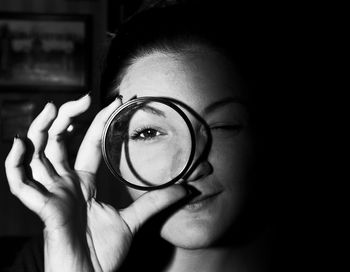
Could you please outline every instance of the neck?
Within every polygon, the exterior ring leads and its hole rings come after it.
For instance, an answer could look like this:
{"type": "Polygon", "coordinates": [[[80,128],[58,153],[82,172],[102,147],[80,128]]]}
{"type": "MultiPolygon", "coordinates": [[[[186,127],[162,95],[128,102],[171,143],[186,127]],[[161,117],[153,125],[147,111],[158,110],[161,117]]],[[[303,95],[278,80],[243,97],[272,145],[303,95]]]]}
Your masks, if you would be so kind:
{"type": "Polygon", "coordinates": [[[266,253],[266,246],[262,238],[247,245],[242,246],[238,248],[228,247],[215,247],[203,249],[192,249],[176,248],[172,261],[165,271],[167,272],[192,271],[211,272],[215,271],[228,272],[236,271],[259,272],[265,271],[266,264],[264,263],[266,253]]]}

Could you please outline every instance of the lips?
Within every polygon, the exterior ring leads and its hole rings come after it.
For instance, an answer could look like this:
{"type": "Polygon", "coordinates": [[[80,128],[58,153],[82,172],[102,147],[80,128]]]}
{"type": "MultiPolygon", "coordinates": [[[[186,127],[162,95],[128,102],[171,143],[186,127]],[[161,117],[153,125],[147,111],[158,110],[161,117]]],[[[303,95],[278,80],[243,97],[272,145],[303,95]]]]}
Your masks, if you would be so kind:
{"type": "Polygon", "coordinates": [[[188,203],[188,204],[192,204],[199,203],[200,202],[216,196],[220,194],[222,192],[220,191],[218,192],[217,192],[209,194],[200,194],[200,195],[195,197],[189,202],[188,203]]]}
{"type": "Polygon", "coordinates": [[[221,191],[213,193],[199,195],[195,197],[184,206],[184,210],[188,211],[189,212],[198,212],[203,209],[210,206],[211,203],[217,199],[216,197],[221,193],[221,191]]]}
{"type": "Polygon", "coordinates": [[[211,201],[216,199],[216,197],[224,191],[224,187],[219,182],[214,179],[210,178],[207,178],[196,181],[191,181],[181,180],[180,182],[192,193],[187,200],[189,201],[185,204],[185,209],[193,211],[205,206],[211,202],[211,201]]]}

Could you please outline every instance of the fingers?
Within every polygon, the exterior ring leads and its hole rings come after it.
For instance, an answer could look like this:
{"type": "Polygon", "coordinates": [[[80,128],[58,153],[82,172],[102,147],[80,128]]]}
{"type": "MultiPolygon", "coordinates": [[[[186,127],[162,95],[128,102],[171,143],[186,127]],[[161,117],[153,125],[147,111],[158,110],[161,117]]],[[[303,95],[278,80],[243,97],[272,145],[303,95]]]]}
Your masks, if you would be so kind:
{"type": "Polygon", "coordinates": [[[86,111],[89,107],[91,103],[91,99],[90,95],[86,95],[81,98],[75,101],[70,101],[62,105],[59,110],[56,118],[52,124],[48,132],[49,136],[47,144],[45,151],[46,156],[50,161],[58,173],[62,175],[66,173],[70,170],[69,167],[68,158],[66,148],[63,141],[63,137],[67,129],[72,122],[72,119],[86,111]]]}
{"type": "Polygon", "coordinates": [[[49,132],[50,134],[50,138],[53,137],[59,137],[66,132],[66,130],[71,123],[73,118],[85,112],[89,107],[91,103],[91,98],[89,94],[86,94],[86,95],[77,100],[67,102],[61,106],[59,110],[58,115],[54,122],[50,128],[49,132]]]}
{"type": "Polygon", "coordinates": [[[5,161],[5,166],[6,174],[8,179],[11,192],[15,194],[15,193],[19,191],[23,185],[23,183],[27,180],[23,166],[23,163],[25,151],[25,147],[21,140],[15,137],[12,148],[9,153],[5,161]]]}
{"type": "Polygon", "coordinates": [[[20,199],[21,202],[31,210],[36,213],[39,213],[45,202],[47,198],[45,194],[33,186],[26,176],[23,163],[24,159],[25,149],[25,145],[21,139],[15,138],[12,148],[6,159],[5,164],[5,168],[8,181],[11,192],[20,199]]]}
{"type": "Polygon", "coordinates": [[[181,185],[174,185],[164,189],[148,192],[143,195],[128,207],[120,212],[120,214],[126,223],[129,227],[132,233],[135,233],[144,222],[152,216],[169,206],[182,199],[187,195],[187,190],[181,185]]]}
{"type": "Polygon", "coordinates": [[[113,112],[116,109],[121,105],[121,100],[118,98],[108,106],[99,112],[96,116],[89,128],[87,132],[79,149],[76,160],[74,168],[79,171],[87,172],[92,174],[96,173],[100,163],[102,154],[101,153],[101,139],[104,127],[109,117],[113,112]]]}
{"type": "Polygon", "coordinates": [[[45,185],[51,182],[51,176],[56,174],[56,173],[51,164],[45,156],[44,151],[45,147],[47,143],[48,135],[47,131],[53,122],[57,114],[56,106],[51,103],[47,103],[42,111],[35,119],[32,123],[28,130],[27,136],[33,145],[34,150],[33,151],[32,159],[30,165],[32,169],[33,179],[40,181],[45,185]]]}
{"type": "Polygon", "coordinates": [[[78,152],[76,159],[74,168],[79,172],[78,174],[81,178],[83,192],[85,199],[89,199],[95,195],[95,175],[98,169],[101,159],[101,139],[104,127],[109,117],[113,112],[116,109],[122,104],[121,100],[119,97],[108,106],[99,112],[94,119],[87,132],[83,140],[78,152]]]}
{"type": "Polygon", "coordinates": [[[48,136],[47,131],[50,127],[54,120],[57,114],[56,106],[51,103],[47,103],[43,110],[42,111],[35,119],[32,123],[28,130],[27,136],[30,139],[34,146],[34,156],[41,156],[44,152],[44,151],[47,141],[48,136]]]}

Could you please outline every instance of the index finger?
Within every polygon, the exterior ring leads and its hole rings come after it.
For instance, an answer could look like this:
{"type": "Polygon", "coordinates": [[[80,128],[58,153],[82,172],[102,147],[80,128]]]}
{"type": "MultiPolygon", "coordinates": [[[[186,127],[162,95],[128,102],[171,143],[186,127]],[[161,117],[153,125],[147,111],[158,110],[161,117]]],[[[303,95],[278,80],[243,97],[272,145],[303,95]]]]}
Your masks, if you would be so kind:
{"type": "Polygon", "coordinates": [[[87,172],[94,175],[97,171],[101,160],[102,155],[101,148],[101,139],[104,127],[109,117],[113,112],[116,109],[122,104],[121,99],[117,98],[108,106],[99,112],[94,119],[87,132],[82,142],[77,155],[74,168],[78,171],[82,171],[87,172]]]}

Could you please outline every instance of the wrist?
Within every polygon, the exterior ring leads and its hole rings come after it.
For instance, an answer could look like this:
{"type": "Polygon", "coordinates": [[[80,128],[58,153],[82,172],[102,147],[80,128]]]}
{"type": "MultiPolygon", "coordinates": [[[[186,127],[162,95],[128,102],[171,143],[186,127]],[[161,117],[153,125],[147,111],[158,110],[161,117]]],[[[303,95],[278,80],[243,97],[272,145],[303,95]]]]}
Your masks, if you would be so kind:
{"type": "Polygon", "coordinates": [[[50,229],[44,228],[44,242],[45,264],[45,271],[90,271],[94,271],[90,256],[89,250],[86,239],[85,235],[82,235],[82,232],[73,232],[72,229],[66,228],[60,228],[50,229]]]}

